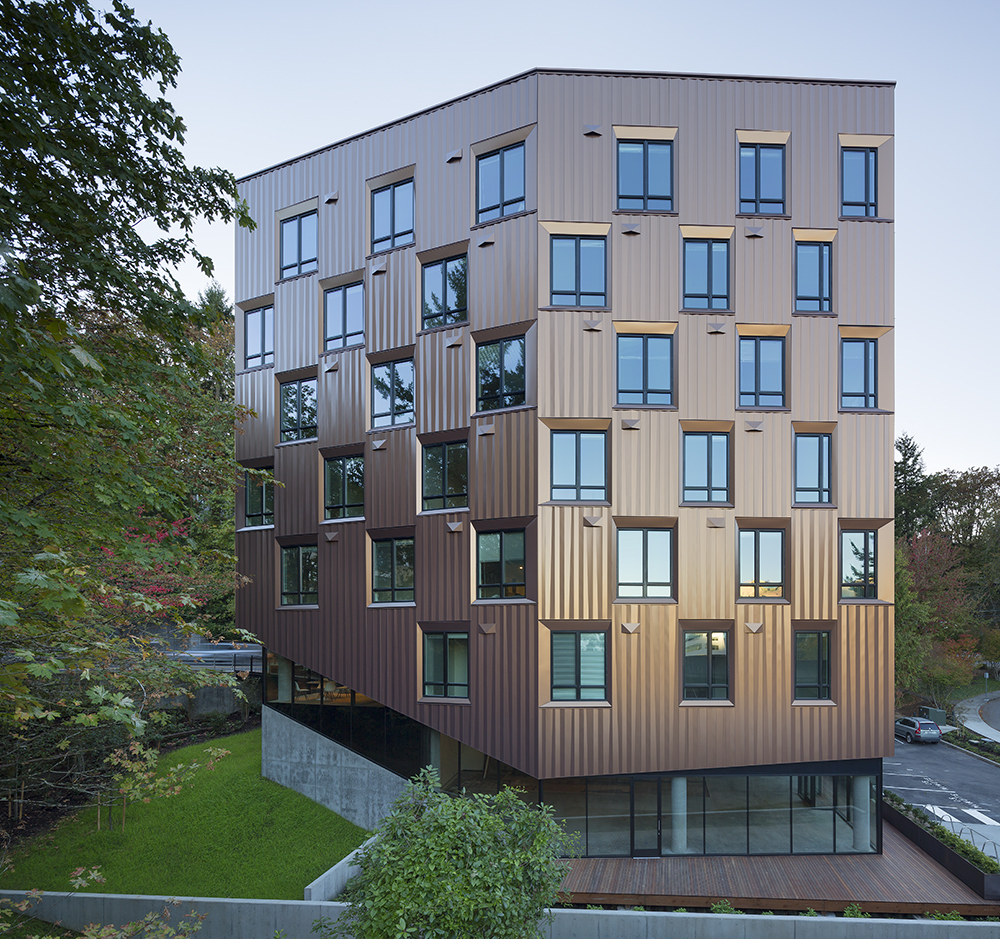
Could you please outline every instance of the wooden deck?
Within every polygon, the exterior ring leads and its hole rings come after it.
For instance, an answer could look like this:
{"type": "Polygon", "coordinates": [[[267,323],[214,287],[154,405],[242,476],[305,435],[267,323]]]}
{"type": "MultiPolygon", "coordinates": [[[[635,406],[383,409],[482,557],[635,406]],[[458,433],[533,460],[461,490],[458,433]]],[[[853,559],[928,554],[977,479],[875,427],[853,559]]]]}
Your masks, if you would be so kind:
{"type": "Polygon", "coordinates": [[[965,915],[1000,915],[1000,902],[984,900],[925,854],[889,824],[883,824],[883,855],[710,857],[631,859],[627,858],[584,858],[565,862],[571,867],[560,889],[575,904],[608,904],[703,908],[720,899],[729,899],[737,909],[842,911],[848,904],[857,903],[868,913],[919,913],[955,910],[965,915]]]}

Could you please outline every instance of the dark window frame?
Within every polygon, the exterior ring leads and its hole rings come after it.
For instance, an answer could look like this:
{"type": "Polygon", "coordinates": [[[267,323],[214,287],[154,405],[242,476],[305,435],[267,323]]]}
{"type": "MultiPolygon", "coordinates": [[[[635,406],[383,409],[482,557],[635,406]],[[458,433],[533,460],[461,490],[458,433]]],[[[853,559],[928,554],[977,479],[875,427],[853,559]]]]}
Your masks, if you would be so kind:
{"type": "Polygon", "coordinates": [[[296,546],[285,546],[281,547],[280,596],[280,606],[290,606],[318,605],[318,545],[298,545],[296,546]],[[307,590],[303,580],[303,553],[313,554],[314,560],[313,565],[316,578],[315,590],[307,590]],[[296,557],[295,570],[296,575],[295,584],[289,585],[286,581],[286,574],[287,570],[286,559],[294,555],[296,557]],[[290,586],[294,589],[285,589],[290,586]],[[296,598],[290,600],[285,598],[296,598]]]}
{"type": "Polygon", "coordinates": [[[608,268],[607,247],[607,237],[602,235],[575,235],[553,234],[550,238],[550,306],[564,308],[602,309],[607,307],[608,284],[607,279],[608,268]],[[602,246],[603,262],[603,293],[586,292],[581,289],[581,246],[584,241],[600,242],[602,246]],[[554,255],[556,242],[575,242],[575,291],[562,290],[557,292],[552,285],[552,274],[554,270],[554,255]],[[600,303],[582,303],[583,296],[603,298],[600,303]],[[557,301],[557,297],[572,298],[573,302],[569,303],[557,301]]]}
{"type": "Polygon", "coordinates": [[[675,166],[673,140],[621,139],[616,142],[616,185],[617,207],[618,211],[649,212],[674,212],[675,166]],[[643,192],[622,194],[621,161],[621,147],[641,145],[643,149],[642,157],[643,163],[643,192]],[[650,145],[666,147],[669,151],[670,166],[669,195],[649,195],[649,149],[650,145]],[[642,206],[622,206],[622,200],[642,201],[642,206]],[[649,203],[652,198],[664,202],[669,201],[669,205],[650,207],[649,203]]]}
{"type": "Polygon", "coordinates": [[[375,364],[371,366],[372,380],[372,427],[376,429],[384,427],[404,426],[415,422],[416,388],[415,389],[416,375],[413,357],[375,364]],[[409,363],[413,369],[413,383],[411,388],[412,402],[410,409],[404,410],[397,407],[396,400],[396,384],[397,366],[403,363],[409,363]],[[385,368],[389,369],[388,394],[389,407],[388,411],[376,413],[374,409],[376,398],[375,391],[376,373],[385,368]],[[379,419],[389,417],[390,420],[379,423],[379,419]],[[408,419],[401,419],[408,415],[408,419]]]}
{"type": "Polygon", "coordinates": [[[682,431],[682,503],[713,505],[731,505],[732,467],[732,446],[731,431],[682,431]],[[689,485],[687,452],[688,440],[697,437],[706,438],[706,487],[689,485]],[[712,499],[713,493],[723,491],[718,487],[712,485],[714,468],[713,461],[713,437],[726,437],[726,483],[723,499],[712,499]],[[709,498],[703,499],[691,497],[688,493],[704,491],[709,498]]]}
{"type": "Polygon", "coordinates": [[[740,143],[738,147],[738,159],[739,169],[738,187],[739,215],[781,216],[786,214],[785,208],[787,199],[787,165],[785,144],[747,143],[740,143]],[[781,154],[781,177],[782,183],[780,200],[770,198],[766,199],[761,196],[761,150],[778,150],[781,154]],[[755,196],[751,199],[743,199],[743,151],[753,151],[754,175],[753,186],[755,196]],[[778,211],[762,211],[762,205],[774,205],[778,207],[778,211]],[[746,207],[752,203],[752,207],[746,207]]]}
{"type": "Polygon", "coordinates": [[[364,517],[364,458],[363,453],[333,457],[324,458],[324,516],[326,520],[364,517]],[[362,498],[362,502],[348,502],[348,461],[354,463],[360,461],[362,498]],[[331,493],[329,474],[330,465],[340,463],[340,492],[336,494],[331,493]],[[337,500],[331,499],[332,495],[340,496],[337,500]]]}
{"type": "Polygon", "coordinates": [[[550,435],[550,501],[563,503],[590,502],[606,502],[608,493],[608,462],[607,431],[593,430],[552,429],[550,435]],[[599,435],[603,438],[604,458],[603,486],[586,486],[582,484],[581,475],[583,469],[581,455],[581,438],[583,434],[599,435]],[[576,436],[575,451],[575,483],[571,485],[556,485],[555,476],[555,448],[552,442],[556,436],[570,436],[576,436]],[[576,496],[570,499],[556,498],[551,492],[556,489],[576,489],[576,496]],[[581,494],[583,489],[603,489],[603,495],[599,498],[592,496],[585,497],[581,494]]]}
{"type": "Polygon", "coordinates": [[[831,630],[803,629],[793,629],[793,699],[800,701],[821,701],[832,700],[831,630]],[[799,640],[815,636],[816,642],[816,657],[806,659],[799,654],[799,640]],[[810,666],[815,665],[816,673],[816,681],[800,680],[799,667],[801,662],[810,666]]]}
{"type": "Polygon", "coordinates": [[[732,250],[731,239],[713,238],[684,238],[682,242],[683,292],[683,301],[682,308],[686,310],[731,311],[733,282],[732,271],[732,250]],[[715,294],[713,283],[715,267],[714,262],[709,260],[707,271],[707,292],[695,294],[689,291],[688,282],[688,245],[704,244],[708,246],[708,259],[712,258],[714,245],[726,245],[726,294],[715,294]],[[690,301],[705,298],[705,305],[698,306],[692,305],[690,301]],[[713,306],[715,299],[725,299],[725,306],[713,306]]]}
{"type": "Polygon", "coordinates": [[[325,352],[364,344],[365,317],[364,281],[341,285],[324,291],[324,346],[325,352]],[[360,330],[348,332],[347,311],[348,291],[357,287],[361,288],[362,321],[360,330]],[[334,315],[339,321],[339,332],[335,333],[331,330],[331,311],[330,307],[331,297],[335,294],[339,294],[339,310],[334,315]]]}
{"type": "Polygon", "coordinates": [[[371,254],[375,254],[390,250],[394,248],[413,244],[415,240],[415,183],[412,177],[371,190],[371,254]],[[408,185],[411,187],[411,197],[412,201],[411,212],[413,224],[411,228],[397,231],[396,226],[396,190],[408,185]],[[389,235],[376,240],[375,225],[375,205],[377,196],[389,191],[389,235]]]}
{"type": "Polygon", "coordinates": [[[271,304],[244,312],[244,367],[248,369],[274,364],[274,306],[271,304]],[[249,352],[249,338],[251,334],[251,327],[250,318],[256,314],[260,314],[259,344],[260,353],[251,356],[249,352]],[[251,359],[259,359],[252,363],[251,359]],[[267,313],[271,313],[268,319],[267,313]],[[270,341],[267,340],[270,333],[270,341]]]}
{"type": "Polygon", "coordinates": [[[787,530],[782,527],[739,527],[738,532],[738,544],[737,575],[738,586],[737,595],[739,600],[773,601],[787,601],[788,559],[787,530]],[[778,533],[781,537],[781,581],[777,583],[771,582],[764,583],[761,579],[760,569],[761,563],[760,534],[778,533]],[[754,568],[752,581],[742,580],[744,534],[753,534],[753,554],[754,568]],[[744,590],[752,590],[752,593],[745,593],[744,590]]]}
{"type": "Polygon", "coordinates": [[[833,313],[833,242],[796,241],[795,246],[795,313],[833,313]],[[810,248],[817,248],[817,282],[819,286],[818,295],[814,296],[802,292],[801,273],[803,269],[802,251],[810,248]]]}
{"type": "Polygon", "coordinates": [[[675,347],[672,334],[641,334],[621,333],[616,336],[616,401],[619,406],[630,407],[674,407],[674,353],[675,347]],[[642,340],[642,389],[622,389],[622,342],[642,340]],[[669,380],[666,388],[651,388],[649,372],[649,340],[664,341],[668,343],[669,380]],[[642,401],[622,401],[622,395],[642,395],[642,401]],[[649,401],[650,395],[659,395],[669,400],[662,401],[649,401]]]}
{"type": "Polygon", "coordinates": [[[318,382],[316,378],[305,378],[281,383],[279,389],[279,437],[281,443],[313,439],[318,436],[318,382]],[[303,416],[302,393],[303,386],[310,384],[314,387],[313,393],[316,404],[316,424],[303,423],[303,416]],[[295,424],[284,425],[284,409],[280,406],[286,389],[296,387],[295,424]]]}
{"type": "Polygon", "coordinates": [[[850,219],[859,218],[878,218],[878,147],[842,147],[840,164],[841,202],[841,217],[850,219]],[[864,183],[865,197],[863,201],[852,200],[848,202],[845,198],[844,186],[845,178],[845,156],[849,153],[863,153],[867,156],[864,162],[865,168],[865,179],[864,183]],[[861,211],[848,211],[850,207],[861,211]]]}
{"type": "Polygon", "coordinates": [[[421,268],[421,324],[423,329],[429,329],[468,322],[468,254],[463,254],[423,264],[421,268]],[[452,309],[446,308],[450,274],[449,266],[456,262],[461,262],[464,275],[462,282],[462,298],[465,304],[452,309]],[[426,299],[428,275],[433,268],[440,268],[441,291],[439,295],[442,299],[441,310],[436,313],[428,313],[429,308],[426,299]]]}
{"type": "Polygon", "coordinates": [[[795,432],[794,437],[794,469],[793,502],[810,505],[832,504],[832,465],[833,435],[829,432],[795,432]],[[799,440],[817,440],[819,444],[817,464],[818,479],[811,480],[815,485],[800,485],[800,463],[799,440]],[[801,494],[815,493],[816,498],[802,498],[801,494]]]}
{"type": "Polygon", "coordinates": [[[436,511],[468,507],[468,440],[457,440],[422,446],[421,471],[422,511],[436,511]],[[449,475],[449,451],[464,449],[466,470],[464,491],[450,488],[451,481],[449,475]],[[429,494],[427,486],[427,462],[428,452],[441,451],[441,492],[429,494]],[[441,501],[441,505],[431,505],[427,503],[441,501]]]}
{"type": "Polygon", "coordinates": [[[494,221],[526,210],[526,183],[527,173],[525,141],[521,140],[513,144],[477,156],[476,171],[476,224],[494,221]],[[499,184],[500,202],[487,206],[481,206],[481,170],[482,162],[495,156],[499,156],[499,184]],[[522,163],[521,198],[505,199],[505,166],[507,154],[517,150],[521,151],[522,163]],[[494,212],[498,214],[487,214],[494,212]]]}
{"type": "Polygon", "coordinates": [[[878,410],[878,338],[856,337],[842,337],[840,341],[840,410],[878,410]],[[846,393],[844,386],[844,356],[847,346],[853,344],[861,344],[864,349],[864,375],[863,379],[864,389],[857,393],[846,393]],[[864,404],[850,403],[845,400],[849,398],[864,398],[864,404]]]}
{"type": "Polygon", "coordinates": [[[839,555],[840,577],[840,601],[878,599],[878,529],[842,529],[840,533],[840,550],[839,555]],[[844,561],[845,537],[862,535],[864,556],[862,560],[861,581],[847,581],[844,561]]]}
{"type": "Polygon", "coordinates": [[[384,539],[372,539],[372,583],[371,588],[372,604],[414,602],[415,596],[416,569],[415,558],[415,538],[410,536],[384,539]],[[399,560],[399,550],[408,544],[413,552],[413,585],[409,587],[398,586],[399,560]],[[379,571],[377,562],[379,545],[391,544],[391,566],[388,575],[389,587],[376,588],[376,577],[385,572],[379,571]],[[377,594],[389,594],[389,598],[378,598],[377,594]]]}
{"type": "Polygon", "coordinates": [[[784,337],[768,336],[740,336],[737,344],[738,370],[738,407],[742,410],[778,410],[787,409],[787,345],[784,337]],[[761,388],[761,348],[764,343],[776,343],[781,349],[781,364],[780,368],[781,382],[780,390],[766,389],[761,388]],[[753,349],[754,374],[753,389],[744,390],[743,379],[743,350],[751,345],[753,349]],[[762,403],[763,398],[780,397],[780,403],[762,403]]]}
{"type": "Polygon", "coordinates": [[[500,410],[513,407],[523,406],[526,402],[527,368],[527,342],[525,334],[477,344],[476,351],[476,407],[478,412],[500,410]],[[500,389],[499,394],[487,395],[482,394],[482,370],[481,357],[484,351],[493,347],[500,347],[500,365],[499,369],[500,389]],[[504,365],[508,348],[512,343],[520,343],[524,368],[523,383],[520,390],[507,391],[508,373],[504,365]]]}
{"type": "Polygon", "coordinates": [[[469,633],[465,631],[423,630],[422,666],[423,676],[423,696],[433,698],[453,698],[468,699],[470,682],[469,651],[469,633]],[[443,640],[443,659],[444,677],[443,681],[433,681],[428,676],[428,646],[432,637],[443,640]],[[464,640],[466,646],[465,657],[465,682],[450,680],[450,665],[449,661],[451,642],[456,640],[464,640]],[[440,693],[435,688],[443,689],[440,693]]]}
{"type": "Polygon", "coordinates": [[[527,529],[478,531],[476,541],[476,587],[478,600],[524,599],[526,595],[527,577],[527,529]],[[499,535],[500,581],[493,583],[485,583],[483,577],[482,547],[483,539],[499,535]],[[508,560],[506,553],[507,535],[521,535],[522,553],[520,557],[522,576],[522,581],[507,580],[507,560],[516,561],[516,555],[508,560]],[[497,589],[500,595],[494,596],[489,594],[497,589]]]}
{"type": "Polygon", "coordinates": [[[651,527],[635,528],[620,527],[617,532],[616,545],[616,559],[617,577],[616,598],[628,601],[644,599],[665,602],[676,599],[676,528],[655,528],[651,527]],[[640,582],[622,580],[621,557],[621,538],[624,533],[642,532],[642,578],[640,582]],[[669,582],[651,581],[649,575],[649,549],[648,544],[650,532],[669,534],[669,582]],[[622,594],[622,586],[642,588],[640,594],[622,594]],[[651,587],[666,587],[668,592],[650,595],[651,587]]]}
{"type": "MultiPolygon", "coordinates": [[[[273,478],[265,479],[251,473],[248,469],[245,473],[244,485],[245,497],[244,503],[245,513],[244,523],[246,527],[274,527],[274,511],[273,507],[274,487],[273,478]],[[252,495],[255,491],[260,493],[260,511],[252,511],[256,506],[251,507],[252,495]]],[[[272,473],[274,468],[269,468],[272,473]]]]}
{"type": "Polygon", "coordinates": [[[283,219],[279,222],[279,265],[280,279],[286,279],[318,270],[318,210],[314,209],[292,217],[283,219]],[[302,226],[303,218],[316,217],[316,254],[310,258],[303,257],[302,226]],[[297,261],[292,264],[284,264],[285,248],[286,226],[295,221],[295,234],[297,245],[297,261]]]}
{"type": "Polygon", "coordinates": [[[587,701],[609,701],[609,692],[610,656],[607,630],[550,630],[550,697],[553,702],[587,701]],[[604,670],[603,680],[600,685],[583,683],[581,646],[583,635],[601,637],[603,646],[604,670]],[[574,684],[557,685],[555,674],[555,653],[556,637],[564,637],[568,635],[574,637],[574,684]],[[585,691],[597,691],[601,694],[584,696],[585,691]],[[571,697],[556,692],[572,691],[575,695],[571,697]]]}
{"type": "Polygon", "coordinates": [[[731,700],[730,690],[732,673],[731,660],[732,632],[731,628],[709,629],[685,629],[681,631],[681,646],[682,698],[686,701],[694,701],[731,700]],[[688,636],[705,636],[707,667],[706,681],[695,681],[690,679],[687,666],[689,657],[687,653],[688,636]],[[725,681],[719,681],[714,679],[713,657],[725,656],[725,681]],[[716,652],[713,645],[713,638],[718,635],[724,636],[725,652],[716,652]]]}

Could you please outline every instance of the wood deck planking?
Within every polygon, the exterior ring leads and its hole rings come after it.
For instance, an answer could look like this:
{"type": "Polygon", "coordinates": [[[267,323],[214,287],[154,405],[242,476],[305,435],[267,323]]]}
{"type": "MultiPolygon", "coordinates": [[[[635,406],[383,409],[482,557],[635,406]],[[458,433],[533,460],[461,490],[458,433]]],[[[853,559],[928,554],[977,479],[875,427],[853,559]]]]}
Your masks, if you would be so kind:
{"type": "Polygon", "coordinates": [[[812,908],[818,911],[843,910],[849,903],[859,903],[867,912],[908,913],[956,910],[967,915],[1000,915],[1000,902],[984,900],[889,825],[883,825],[883,855],[737,856],[633,859],[629,858],[585,858],[567,862],[571,868],[560,889],[575,903],[601,903],[626,905],[706,907],[718,899],[729,899],[736,908],[790,910],[812,908]]]}

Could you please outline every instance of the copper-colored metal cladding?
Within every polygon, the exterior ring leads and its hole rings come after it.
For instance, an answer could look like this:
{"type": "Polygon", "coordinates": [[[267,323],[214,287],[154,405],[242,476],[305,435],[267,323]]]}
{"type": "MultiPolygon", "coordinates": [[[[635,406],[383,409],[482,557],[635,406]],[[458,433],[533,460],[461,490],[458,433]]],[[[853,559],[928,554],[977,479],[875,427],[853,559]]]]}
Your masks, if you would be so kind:
{"type": "MultiPolygon", "coordinates": [[[[537,778],[654,772],[880,757],[892,753],[893,559],[893,112],[892,83],[534,71],[250,176],[240,184],[259,228],[237,233],[237,301],[244,311],[274,302],[274,366],[239,372],[236,395],[258,413],[237,439],[237,458],[256,467],[273,454],[276,527],[239,533],[240,567],[254,582],[238,592],[238,617],[269,648],[537,778]],[[675,527],[676,595],[668,602],[617,600],[617,527],[675,527]],[[552,428],[607,430],[608,502],[588,505],[549,503],[552,428]],[[551,308],[549,265],[552,233],[606,234],[607,308],[551,308]],[[616,405],[616,337],[644,332],[673,335],[675,384],[671,408],[616,405]],[[673,139],[675,199],[672,214],[616,210],[617,140],[673,139]],[[565,628],[606,631],[609,668],[606,702],[551,702],[550,632],[565,628]],[[785,142],[786,214],[772,217],[738,215],[738,141],[750,132],[779,134],[785,142]],[[730,240],[731,311],[683,312],[682,242],[701,230],[730,240]],[[506,526],[527,529],[527,600],[476,602],[477,533],[506,526]],[[683,433],[700,428],[730,433],[730,502],[707,506],[682,503],[683,433]],[[525,335],[527,388],[523,407],[477,413],[476,343],[525,335]],[[784,335],[786,408],[764,412],[737,407],[739,337],[784,335]],[[785,590],[780,601],[740,601],[737,588],[739,525],[785,530],[785,590]],[[685,627],[729,631],[729,700],[709,703],[682,700],[682,640],[685,627]],[[476,157],[524,141],[525,212],[476,225],[476,157]],[[469,701],[423,700],[421,627],[469,631],[469,701]],[[421,514],[421,444],[468,439],[468,510],[421,514]],[[424,331],[421,319],[421,261],[468,255],[468,323],[424,331]],[[392,608],[371,605],[371,538],[406,536],[416,541],[415,602],[392,608]],[[359,272],[365,281],[365,347],[323,352],[323,290],[359,272]],[[372,429],[372,366],[403,357],[415,360],[415,425],[372,429]],[[371,190],[413,178],[416,219],[413,245],[371,254],[371,190]],[[793,704],[794,632],[796,628],[831,631],[832,701],[793,704]],[[365,453],[365,518],[323,522],[322,457],[365,453]],[[816,315],[794,313],[797,241],[828,239],[833,243],[833,311],[816,315]],[[877,145],[879,219],[841,219],[840,147],[877,145]],[[861,413],[840,408],[841,338],[878,338],[878,409],[861,413]],[[812,508],[794,504],[795,432],[832,434],[832,502],[812,508]],[[840,600],[840,527],[878,530],[878,599],[840,600]],[[319,545],[319,610],[283,609],[278,604],[278,546],[311,542],[319,545]],[[275,412],[280,382],[315,375],[318,380],[318,439],[276,447],[275,412]],[[278,272],[278,220],[315,209],[318,214],[318,271],[281,281],[278,272]]],[[[243,365],[244,322],[237,322],[237,363],[243,365]]]]}

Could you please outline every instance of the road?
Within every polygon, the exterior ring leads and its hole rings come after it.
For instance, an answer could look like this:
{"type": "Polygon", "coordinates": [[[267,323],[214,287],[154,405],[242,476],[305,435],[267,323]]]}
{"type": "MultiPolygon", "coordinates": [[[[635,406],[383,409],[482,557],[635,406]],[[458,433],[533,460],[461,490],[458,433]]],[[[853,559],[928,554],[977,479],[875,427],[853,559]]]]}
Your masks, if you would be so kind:
{"type": "Polygon", "coordinates": [[[1000,768],[980,760],[958,749],[944,745],[908,744],[897,738],[895,756],[883,760],[884,787],[895,792],[906,801],[923,809],[943,822],[953,822],[947,827],[975,826],[975,830],[985,837],[1000,843],[1000,768]]]}

